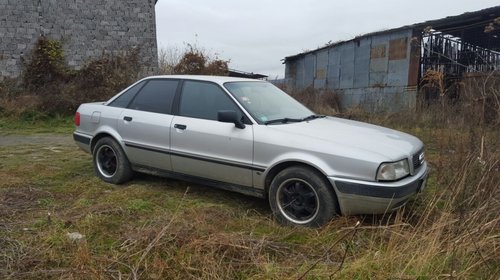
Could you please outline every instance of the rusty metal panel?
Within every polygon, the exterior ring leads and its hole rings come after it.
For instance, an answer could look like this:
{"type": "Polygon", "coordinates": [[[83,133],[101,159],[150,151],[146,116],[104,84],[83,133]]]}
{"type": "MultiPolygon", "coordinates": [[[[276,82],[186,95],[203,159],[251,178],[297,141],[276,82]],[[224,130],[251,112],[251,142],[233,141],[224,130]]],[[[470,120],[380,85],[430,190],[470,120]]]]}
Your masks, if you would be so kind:
{"type": "Polygon", "coordinates": [[[370,58],[372,59],[376,59],[385,58],[386,56],[386,46],[385,44],[382,44],[374,46],[371,47],[370,58]]]}
{"type": "Polygon", "coordinates": [[[335,90],[340,88],[340,50],[338,46],[329,49],[328,56],[328,63],[327,84],[328,88],[331,89],[335,90]]]}
{"type": "Polygon", "coordinates": [[[302,88],[313,85],[317,88],[327,88],[335,90],[340,95],[342,108],[351,108],[355,106],[360,106],[369,112],[388,111],[396,111],[415,105],[415,87],[410,87],[414,90],[409,90],[408,84],[413,76],[410,72],[412,66],[418,65],[416,49],[412,50],[411,40],[412,30],[408,29],[394,32],[373,35],[358,41],[354,40],[299,57],[295,62],[295,66],[287,66],[287,78],[292,75],[295,67],[296,86],[302,88]]]}
{"type": "Polygon", "coordinates": [[[354,78],[353,87],[357,88],[360,87],[367,87],[369,84],[370,55],[371,45],[371,38],[364,38],[355,43],[355,48],[354,46],[355,53],[354,64],[354,78]]]}
{"type": "Polygon", "coordinates": [[[324,88],[326,85],[327,81],[328,59],[328,49],[326,49],[318,52],[317,51],[316,58],[316,70],[314,84],[314,88],[324,88]]]}
{"type": "Polygon", "coordinates": [[[348,88],[352,88],[354,84],[354,53],[355,55],[354,46],[354,42],[348,42],[348,43],[341,45],[340,54],[340,64],[341,68],[340,73],[340,88],[344,89],[348,88]]]}
{"type": "Polygon", "coordinates": [[[389,49],[391,49],[391,42],[400,42],[393,44],[399,45],[400,50],[394,52],[400,53],[398,57],[396,54],[396,58],[403,57],[402,53],[405,52],[404,58],[391,60],[391,54],[389,54],[388,71],[388,85],[393,86],[407,86],[408,82],[408,75],[410,62],[409,51],[410,53],[410,48],[408,43],[409,39],[407,38],[411,37],[412,32],[411,28],[403,32],[399,32],[399,34],[392,34],[392,36],[389,49]]]}
{"type": "Polygon", "coordinates": [[[420,56],[421,48],[420,43],[422,39],[419,31],[413,30],[412,35],[410,42],[410,58],[408,74],[408,86],[415,86],[418,84],[420,64],[420,56]]]}
{"type": "Polygon", "coordinates": [[[389,45],[389,60],[397,60],[404,59],[407,57],[408,47],[408,37],[403,37],[405,38],[401,38],[390,40],[389,45]]]}
{"type": "Polygon", "coordinates": [[[388,54],[387,56],[388,45],[391,38],[390,34],[379,34],[373,36],[372,39],[370,55],[369,76],[369,86],[372,87],[378,87],[376,88],[387,86],[388,75],[388,54]]]}

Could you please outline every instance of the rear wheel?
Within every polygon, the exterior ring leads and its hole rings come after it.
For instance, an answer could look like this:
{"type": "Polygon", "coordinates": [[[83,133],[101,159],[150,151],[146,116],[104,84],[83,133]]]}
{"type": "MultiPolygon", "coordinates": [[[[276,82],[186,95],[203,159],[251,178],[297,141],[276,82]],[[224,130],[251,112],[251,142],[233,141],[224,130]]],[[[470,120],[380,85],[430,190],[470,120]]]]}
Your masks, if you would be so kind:
{"type": "Polygon", "coordinates": [[[118,143],[113,138],[105,137],[98,140],[93,151],[93,163],[96,174],[105,182],[116,184],[121,184],[127,182],[132,178],[133,174],[130,164],[124,152],[118,143]]]}
{"type": "Polygon", "coordinates": [[[330,221],[336,215],[337,203],[337,199],[331,187],[322,174],[310,168],[297,166],[285,169],[276,175],[271,184],[269,190],[269,202],[274,215],[279,222],[285,224],[312,226],[320,226],[330,221]]]}

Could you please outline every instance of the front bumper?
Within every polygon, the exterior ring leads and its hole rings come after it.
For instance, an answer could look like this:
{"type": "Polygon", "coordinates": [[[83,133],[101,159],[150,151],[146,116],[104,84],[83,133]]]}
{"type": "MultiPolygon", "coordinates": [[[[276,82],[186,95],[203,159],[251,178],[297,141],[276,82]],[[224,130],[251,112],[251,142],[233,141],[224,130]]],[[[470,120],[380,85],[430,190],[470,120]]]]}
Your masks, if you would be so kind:
{"type": "Polygon", "coordinates": [[[403,206],[411,196],[424,190],[429,171],[427,163],[424,163],[419,169],[418,173],[395,182],[371,182],[333,177],[328,177],[336,192],[340,208],[342,214],[346,215],[363,214],[380,214],[393,211],[403,206]]]}

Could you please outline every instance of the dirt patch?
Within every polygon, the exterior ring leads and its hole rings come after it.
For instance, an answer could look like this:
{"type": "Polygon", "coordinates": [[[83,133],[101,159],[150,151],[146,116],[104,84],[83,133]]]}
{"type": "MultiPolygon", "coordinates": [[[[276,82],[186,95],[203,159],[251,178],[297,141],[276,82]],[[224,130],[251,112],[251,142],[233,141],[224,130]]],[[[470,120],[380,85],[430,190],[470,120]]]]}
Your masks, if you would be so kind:
{"type": "Polygon", "coordinates": [[[8,188],[0,190],[0,215],[4,217],[10,217],[14,215],[18,212],[28,211],[31,210],[36,209],[42,206],[41,200],[46,199],[53,199],[52,194],[48,192],[32,186],[24,186],[26,187],[14,188],[8,188]]]}

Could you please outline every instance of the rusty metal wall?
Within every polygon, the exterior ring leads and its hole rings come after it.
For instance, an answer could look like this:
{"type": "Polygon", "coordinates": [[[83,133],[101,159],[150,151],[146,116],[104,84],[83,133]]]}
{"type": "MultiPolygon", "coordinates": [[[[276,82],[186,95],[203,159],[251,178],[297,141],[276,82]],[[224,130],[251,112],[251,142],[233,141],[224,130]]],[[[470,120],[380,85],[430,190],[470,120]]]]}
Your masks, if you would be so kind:
{"type": "Polygon", "coordinates": [[[413,77],[415,70],[410,68],[410,62],[415,63],[412,59],[412,29],[406,29],[364,37],[338,44],[286,61],[285,77],[288,85],[294,88],[300,88],[313,87],[317,89],[327,89],[334,90],[341,98],[342,107],[347,108],[359,106],[369,111],[395,111],[414,106],[416,101],[416,86],[413,77]],[[296,73],[295,77],[290,73],[296,73]]]}
{"type": "Polygon", "coordinates": [[[314,82],[314,88],[324,88],[326,87],[328,68],[328,60],[329,62],[328,55],[329,57],[328,49],[327,49],[319,51],[316,55],[316,70],[314,82]]]}

